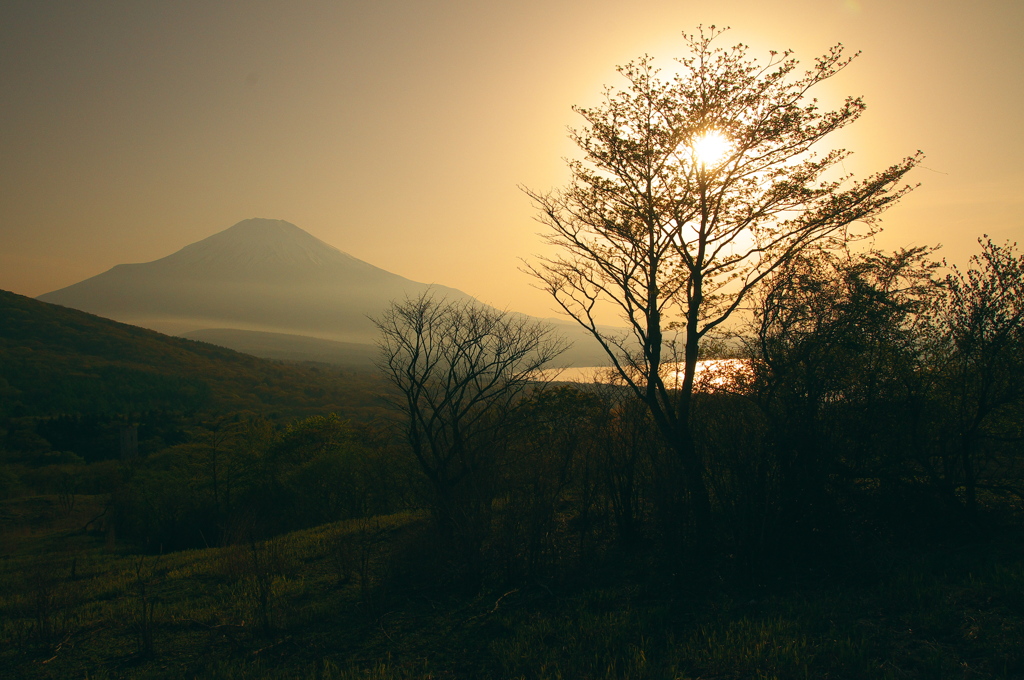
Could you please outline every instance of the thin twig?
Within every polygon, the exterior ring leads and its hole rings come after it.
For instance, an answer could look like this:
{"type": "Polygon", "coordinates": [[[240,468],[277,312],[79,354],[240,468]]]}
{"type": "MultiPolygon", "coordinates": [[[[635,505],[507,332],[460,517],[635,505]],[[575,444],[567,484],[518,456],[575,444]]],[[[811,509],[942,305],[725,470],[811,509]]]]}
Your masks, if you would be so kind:
{"type": "Polygon", "coordinates": [[[54,650],[54,655],[50,658],[42,662],[42,664],[46,664],[56,659],[60,651],[66,643],[71,639],[72,633],[68,632],[62,641],[58,644],[54,650]]]}
{"type": "Polygon", "coordinates": [[[500,606],[501,602],[507,597],[519,591],[519,587],[507,592],[497,599],[492,609],[488,611],[469,618],[466,622],[487,616],[496,612],[500,606]]]}

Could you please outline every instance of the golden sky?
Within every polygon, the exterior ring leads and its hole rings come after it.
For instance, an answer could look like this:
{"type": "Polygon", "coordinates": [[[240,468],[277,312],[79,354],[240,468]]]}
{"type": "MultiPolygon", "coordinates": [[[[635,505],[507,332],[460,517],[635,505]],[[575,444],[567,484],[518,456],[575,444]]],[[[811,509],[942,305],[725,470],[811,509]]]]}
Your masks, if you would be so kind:
{"type": "Polygon", "coordinates": [[[667,70],[684,49],[679,34],[701,24],[733,27],[722,43],[746,42],[757,56],[790,47],[805,64],[839,41],[862,56],[818,93],[825,103],[863,94],[869,110],[833,144],[856,152],[845,168],[862,176],[922,149],[928,157],[911,179],[923,185],[888,215],[878,245],[886,247],[943,243],[946,258],[963,263],[982,232],[1001,240],[1024,240],[1024,38],[1023,0],[633,0],[519,0],[455,0],[83,2],[4,0],[0,13],[0,288],[33,296],[77,282],[120,263],[151,261],[250,217],[285,219],[358,258],[415,280],[457,287],[491,304],[549,317],[554,305],[518,269],[521,260],[543,251],[532,206],[516,185],[547,190],[567,180],[563,159],[574,154],[565,129],[579,122],[570,107],[598,103],[603,84],[617,84],[614,67],[648,52],[667,70]]]}

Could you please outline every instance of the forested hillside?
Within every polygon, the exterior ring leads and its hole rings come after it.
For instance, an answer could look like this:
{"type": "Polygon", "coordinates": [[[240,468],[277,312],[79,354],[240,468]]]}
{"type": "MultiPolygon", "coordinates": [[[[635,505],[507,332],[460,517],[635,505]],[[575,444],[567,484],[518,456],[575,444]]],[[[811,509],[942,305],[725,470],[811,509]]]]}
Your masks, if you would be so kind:
{"type": "Polygon", "coordinates": [[[126,414],[159,411],[227,411],[248,410],[260,413],[297,414],[338,411],[365,414],[374,407],[374,395],[379,389],[374,378],[368,374],[344,373],[322,367],[290,365],[256,358],[214,345],[172,337],[0,290],[0,418],[70,414],[126,414]]]}

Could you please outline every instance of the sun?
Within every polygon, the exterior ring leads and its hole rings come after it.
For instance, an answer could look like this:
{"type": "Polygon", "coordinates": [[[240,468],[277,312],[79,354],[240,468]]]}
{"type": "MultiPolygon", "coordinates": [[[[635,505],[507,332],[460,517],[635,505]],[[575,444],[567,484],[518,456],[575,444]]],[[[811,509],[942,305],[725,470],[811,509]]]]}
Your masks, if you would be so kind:
{"type": "Polygon", "coordinates": [[[701,164],[705,166],[715,166],[725,159],[733,146],[725,135],[715,130],[709,130],[698,137],[692,142],[691,147],[694,158],[701,164]]]}

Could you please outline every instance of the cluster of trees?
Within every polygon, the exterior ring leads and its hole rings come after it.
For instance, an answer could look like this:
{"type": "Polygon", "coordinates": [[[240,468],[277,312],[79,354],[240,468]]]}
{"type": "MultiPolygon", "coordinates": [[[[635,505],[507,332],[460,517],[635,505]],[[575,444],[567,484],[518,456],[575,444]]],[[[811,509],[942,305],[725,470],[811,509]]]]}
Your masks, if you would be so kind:
{"type": "Polygon", "coordinates": [[[383,434],[369,425],[347,420],[335,414],[311,416],[288,422],[248,412],[203,417],[159,413],[137,414],[128,422],[123,415],[71,416],[9,422],[6,437],[0,441],[0,499],[32,493],[53,495],[60,499],[55,511],[69,514],[82,494],[107,498],[103,512],[90,520],[84,528],[127,539],[143,550],[156,552],[206,547],[263,539],[280,533],[344,519],[384,514],[416,505],[419,482],[411,476],[408,455],[394,448],[383,434]],[[139,433],[127,448],[121,440],[125,433],[139,433]]]}
{"type": "MultiPolygon", "coordinates": [[[[252,540],[322,523],[423,507],[432,511],[434,533],[416,549],[433,552],[406,557],[419,570],[440,569],[468,584],[487,576],[513,581],[578,573],[607,555],[662,556],[674,567],[687,558],[734,555],[742,566],[755,570],[813,557],[856,539],[925,528],[941,531],[982,523],[986,498],[1019,499],[1024,490],[1022,361],[1024,258],[1012,248],[986,240],[966,271],[944,272],[925,248],[891,253],[807,249],[781,266],[754,291],[741,347],[745,362],[719,365],[722,375],[695,377],[689,412],[693,450],[707,494],[709,528],[702,530],[685,467],[634,384],[622,379],[599,385],[555,385],[537,381],[535,371],[562,347],[547,329],[512,315],[426,296],[397,303],[380,320],[384,366],[393,383],[392,408],[400,415],[393,430],[367,428],[333,416],[314,416],[282,425],[249,413],[223,416],[184,431],[167,419],[162,445],[141,442],[137,459],[85,461],[71,452],[38,451],[21,465],[22,482],[73,501],[76,493],[110,493],[109,510],[90,527],[106,526],[151,552],[252,540]]],[[[97,419],[61,418],[42,422],[39,430],[55,441],[103,428],[97,419]]],[[[675,365],[665,365],[660,376],[670,396],[680,397],[675,365]]]]}
{"type": "MultiPolygon", "coordinates": [[[[635,373],[600,385],[551,385],[528,378],[558,348],[546,331],[490,309],[425,297],[396,303],[382,322],[384,364],[399,394],[392,406],[400,413],[405,442],[424,485],[412,500],[432,509],[439,544],[462,574],[499,573],[512,580],[578,570],[609,549],[646,547],[674,564],[693,556],[732,555],[743,568],[757,570],[825,556],[892,536],[931,535],[984,525],[981,497],[1004,508],[1024,501],[1024,255],[986,239],[968,269],[945,274],[926,248],[887,253],[809,249],[783,264],[756,289],[743,341],[729,350],[744,360],[706,364],[688,400],[688,435],[694,461],[685,465],[648,403],[637,395],[635,373]],[[700,495],[694,494],[690,474],[698,474],[700,495]]],[[[667,374],[676,367],[664,365],[661,377],[669,398],[680,399],[682,381],[667,374]]]]}
{"type": "Polygon", "coordinates": [[[722,548],[751,564],[845,539],[881,518],[890,526],[914,512],[951,521],[977,516],[979,489],[1020,496],[1023,259],[1014,246],[985,241],[967,270],[943,275],[930,249],[856,252],[856,241],[874,233],[880,215],[910,190],[902,178],[920,162],[920,152],[860,181],[837,173],[847,151],[815,151],[822,139],[858,119],[865,104],[850,97],[837,110],[823,111],[808,92],[850,64],[837,45],[801,75],[789,53],[773,53],[768,65],[749,58],[746,47],[717,48],[715,27],[686,38],[692,53],[666,81],[647,58],[620,68],[628,87],[607,90],[604,105],[578,110],[587,124],[572,134],[584,158],[571,162],[572,184],[551,194],[526,190],[538,206],[555,254],[529,268],[544,290],[603,345],[617,380],[613,387],[551,391],[528,382],[531,374],[560,349],[543,330],[505,314],[427,297],[396,303],[379,321],[383,368],[399,392],[406,440],[430,486],[430,503],[441,535],[471,568],[488,550],[529,571],[559,549],[586,556],[602,525],[621,543],[647,536],[676,557],[722,548]],[[698,385],[699,361],[725,351],[745,359],[745,370],[698,385]],[[622,335],[607,334],[597,321],[612,309],[626,326],[622,335]]]}
{"type": "Polygon", "coordinates": [[[142,459],[121,463],[119,476],[110,492],[109,523],[118,534],[149,550],[160,551],[228,544],[265,538],[285,532],[339,520],[383,514],[408,506],[415,486],[404,459],[372,429],[352,424],[336,415],[313,416],[282,425],[251,414],[237,414],[208,423],[187,441],[142,459]]]}

